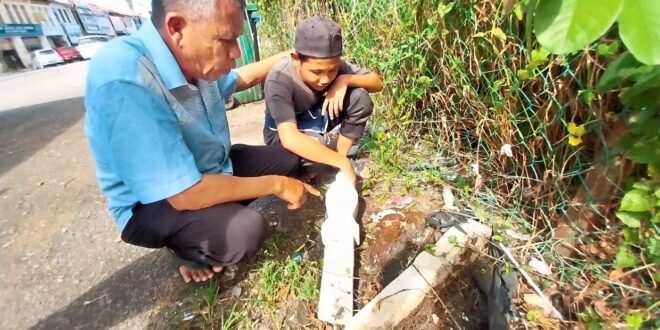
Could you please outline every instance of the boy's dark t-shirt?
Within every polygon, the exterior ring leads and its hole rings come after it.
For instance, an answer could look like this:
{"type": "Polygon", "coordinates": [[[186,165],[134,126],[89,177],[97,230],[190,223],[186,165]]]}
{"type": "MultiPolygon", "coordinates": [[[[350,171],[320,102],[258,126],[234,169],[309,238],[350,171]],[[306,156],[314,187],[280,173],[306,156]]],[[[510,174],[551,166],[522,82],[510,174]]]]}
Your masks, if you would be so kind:
{"type": "MultiPolygon", "coordinates": [[[[297,73],[290,57],[287,57],[273,66],[269,72],[265,81],[266,114],[271,116],[277,124],[288,122],[296,122],[296,115],[306,111],[324,100],[324,92],[318,92],[310,88],[302,81],[297,73]]],[[[368,74],[370,71],[352,64],[341,59],[340,62],[338,75],[345,74],[368,74]]]]}

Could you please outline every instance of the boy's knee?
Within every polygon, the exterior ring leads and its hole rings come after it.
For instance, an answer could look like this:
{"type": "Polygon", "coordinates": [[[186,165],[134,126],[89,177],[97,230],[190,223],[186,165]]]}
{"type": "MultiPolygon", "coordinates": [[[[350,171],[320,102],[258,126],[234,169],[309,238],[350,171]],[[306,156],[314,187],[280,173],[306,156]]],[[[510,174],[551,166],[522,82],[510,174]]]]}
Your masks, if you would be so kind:
{"type": "Polygon", "coordinates": [[[354,107],[359,110],[360,114],[365,117],[370,115],[373,110],[373,102],[367,90],[363,88],[356,88],[351,90],[349,98],[351,107],[354,107]]]}

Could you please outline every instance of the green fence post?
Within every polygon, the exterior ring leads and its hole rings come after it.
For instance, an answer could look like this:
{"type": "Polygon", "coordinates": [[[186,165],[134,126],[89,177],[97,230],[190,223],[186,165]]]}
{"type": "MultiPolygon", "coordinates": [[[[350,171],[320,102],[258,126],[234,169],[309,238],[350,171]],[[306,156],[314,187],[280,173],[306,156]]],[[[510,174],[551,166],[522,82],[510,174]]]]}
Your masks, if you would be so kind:
{"type": "MultiPolygon", "coordinates": [[[[244,17],[243,22],[244,26],[243,30],[243,34],[239,37],[238,42],[242,53],[240,58],[236,60],[236,66],[238,67],[259,61],[259,47],[256,27],[256,23],[253,18],[258,20],[257,7],[253,4],[248,4],[244,12],[244,17]]],[[[257,85],[247,90],[236,93],[233,96],[233,100],[227,103],[232,103],[230,107],[234,107],[239,104],[243,104],[258,101],[263,99],[262,85],[257,85]]]]}

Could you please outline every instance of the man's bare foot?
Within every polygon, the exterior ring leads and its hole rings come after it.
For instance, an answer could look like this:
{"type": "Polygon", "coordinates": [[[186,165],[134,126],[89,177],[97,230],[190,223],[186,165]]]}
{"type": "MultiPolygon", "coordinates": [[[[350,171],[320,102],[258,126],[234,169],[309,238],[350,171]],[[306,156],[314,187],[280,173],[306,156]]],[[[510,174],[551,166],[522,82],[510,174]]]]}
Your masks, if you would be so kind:
{"type": "Polygon", "coordinates": [[[200,282],[208,280],[212,278],[215,273],[219,273],[223,270],[223,266],[215,266],[210,269],[202,269],[194,268],[187,266],[183,265],[179,267],[179,271],[182,276],[183,280],[188,283],[192,280],[196,282],[200,282]]]}

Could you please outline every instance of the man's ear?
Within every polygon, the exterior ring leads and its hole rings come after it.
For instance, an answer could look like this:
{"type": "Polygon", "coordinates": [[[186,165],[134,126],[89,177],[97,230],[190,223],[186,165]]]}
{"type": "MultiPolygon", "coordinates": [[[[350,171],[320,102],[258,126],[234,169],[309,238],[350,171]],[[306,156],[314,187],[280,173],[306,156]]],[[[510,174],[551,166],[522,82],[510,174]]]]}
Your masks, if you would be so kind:
{"type": "Polygon", "coordinates": [[[169,12],[165,18],[165,29],[167,34],[171,39],[173,44],[181,48],[183,47],[183,30],[187,24],[186,20],[181,13],[175,12],[169,12]]]}

